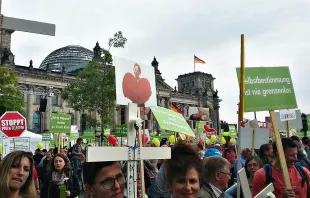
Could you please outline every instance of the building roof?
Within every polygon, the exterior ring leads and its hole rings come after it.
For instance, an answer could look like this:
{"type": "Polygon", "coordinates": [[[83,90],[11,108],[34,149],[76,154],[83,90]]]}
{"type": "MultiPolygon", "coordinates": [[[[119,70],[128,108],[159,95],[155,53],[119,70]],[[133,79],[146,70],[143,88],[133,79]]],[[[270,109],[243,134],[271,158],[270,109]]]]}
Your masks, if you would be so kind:
{"type": "Polygon", "coordinates": [[[39,68],[51,71],[62,71],[64,68],[66,72],[68,70],[73,70],[70,68],[78,67],[87,63],[92,60],[94,55],[92,51],[81,46],[75,45],[68,45],[68,46],[60,48],[56,50],[51,53],[44,59],[39,68]]]}

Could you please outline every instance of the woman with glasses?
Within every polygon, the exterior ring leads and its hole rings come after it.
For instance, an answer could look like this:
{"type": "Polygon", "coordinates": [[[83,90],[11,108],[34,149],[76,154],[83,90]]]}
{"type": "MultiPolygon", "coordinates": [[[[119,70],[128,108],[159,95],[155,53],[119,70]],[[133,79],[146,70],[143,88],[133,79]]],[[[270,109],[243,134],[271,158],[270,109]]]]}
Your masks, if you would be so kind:
{"type": "MultiPolygon", "coordinates": [[[[256,157],[257,156],[253,156],[249,158],[248,158],[245,163],[245,167],[246,175],[248,179],[248,183],[251,190],[252,190],[252,186],[254,175],[256,172],[258,170],[263,167],[263,163],[261,162],[260,158],[256,157]]],[[[237,184],[236,182],[233,186],[226,190],[226,193],[232,196],[233,197],[237,197],[237,184]]]]}
{"type": "Polygon", "coordinates": [[[14,151],[5,156],[5,157],[0,163],[0,198],[6,198],[10,197],[15,198],[36,198],[37,195],[34,183],[33,174],[33,167],[34,169],[33,159],[26,153],[22,151],[14,151]]]}
{"type": "Polygon", "coordinates": [[[60,153],[57,153],[53,158],[50,163],[48,168],[48,172],[43,184],[43,187],[41,193],[41,197],[48,198],[60,198],[60,193],[65,193],[67,198],[73,198],[79,195],[80,193],[79,181],[77,177],[74,173],[66,156],[60,153]]]}
{"type": "Polygon", "coordinates": [[[124,190],[126,181],[121,169],[121,166],[119,162],[88,162],[84,164],[83,171],[84,183],[86,186],[86,193],[89,198],[124,198],[124,190]]]}

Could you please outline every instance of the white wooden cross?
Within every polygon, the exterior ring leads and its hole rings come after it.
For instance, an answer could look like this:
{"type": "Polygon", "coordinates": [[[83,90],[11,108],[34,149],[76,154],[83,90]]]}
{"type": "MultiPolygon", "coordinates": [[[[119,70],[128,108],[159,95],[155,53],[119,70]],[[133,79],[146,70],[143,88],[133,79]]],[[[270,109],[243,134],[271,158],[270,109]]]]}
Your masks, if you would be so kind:
{"type": "MultiPolygon", "coordinates": [[[[138,108],[136,104],[131,103],[127,106],[129,107],[127,112],[128,116],[128,125],[127,123],[128,130],[128,147],[89,147],[86,156],[86,161],[89,162],[112,161],[128,161],[127,168],[127,198],[137,198],[137,171],[138,163],[140,160],[161,159],[171,159],[171,149],[168,147],[160,147],[156,148],[148,147],[134,147],[136,144],[136,130],[134,125],[139,118],[137,116],[137,112],[138,108]]],[[[139,176],[144,178],[144,175],[139,176]]]]}
{"type": "MultiPolygon", "coordinates": [[[[0,29],[5,29],[9,30],[26,32],[46,35],[55,36],[55,24],[46,23],[28,20],[3,16],[1,12],[2,0],[0,0],[0,18],[1,16],[0,23],[0,29]]],[[[1,40],[2,34],[2,30],[0,39],[1,47],[3,45],[1,40]]]]}
{"type": "MultiPolygon", "coordinates": [[[[241,183],[242,190],[244,197],[252,197],[252,195],[251,191],[249,187],[248,180],[246,175],[245,168],[242,168],[239,172],[238,170],[239,179],[240,185],[241,183]]],[[[274,188],[273,183],[271,183],[263,189],[260,193],[255,196],[255,198],[266,198],[268,193],[274,191],[274,188]]]]}

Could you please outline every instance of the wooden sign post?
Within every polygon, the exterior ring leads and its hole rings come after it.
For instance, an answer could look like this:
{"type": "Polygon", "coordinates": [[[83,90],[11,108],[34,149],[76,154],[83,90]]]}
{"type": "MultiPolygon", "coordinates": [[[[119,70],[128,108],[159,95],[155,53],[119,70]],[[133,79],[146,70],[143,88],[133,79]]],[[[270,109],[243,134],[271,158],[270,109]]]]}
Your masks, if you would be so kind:
{"type": "Polygon", "coordinates": [[[290,184],[290,179],[288,174],[288,170],[285,158],[284,153],[283,147],[280,134],[278,128],[276,114],[274,111],[270,111],[270,116],[272,124],[273,131],[276,142],[277,150],[278,156],[279,154],[280,164],[282,169],[282,173],[283,175],[286,188],[287,189],[292,189],[291,182],[290,184]]]}
{"type": "MultiPolygon", "coordinates": [[[[137,162],[139,161],[141,166],[141,160],[160,159],[171,159],[171,148],[167,147],[141,147],[136,145],[136,134],[135,123],[142,120],[137,116],[137,112],[138,108],[136,104],[130,103],[128,106],[127,126],[128,134],[127,133],[128,141],[128,147],[89,147],[86,156],[86,161],[89,162],[112,161],[128,161],[127,168],[127,197],[133,198],[137,198],[137,162]]],[[[145,175],[140,175],[141,179],[145,175]]],[[[138,135],[141,136],[141,131],[138,135]]],[[[142,169],[144,167],[142,163],[142,169]]],[[[144,184],[142,181],[142,187],[144,184]]]]}
{"type": "Polygon", "coordinates": [[[289,120],[286,121],[287,137],[289,138],[290,136],[290,129],[289,120]]]}
{"type": "Polygon", "coordinates": [[[255,128],[251,131],[253,131],[252,140],[252,148],[251,150],[253,157],[255,153],[255,132],[256,134],[255,128]]]}
{"type": "MultiPolygon", "coordinates": [[[[244,101],[245,81],[245,43],[244,34],[242,34],[241,37],[241,46],[240,65],[240,73],[241,79],[240,77],[240,82],[239,89],[240,87],[239,98],[238,117],[238,137],[237,156],[237,169],[238,171],[241,169],[241,165],[240,152],[241,151],[240,142],[241,139],[239,135],[240,135],[241,127],[241,122],[243,121],[244,111],[244,101]]],[[[240,198],[240,185],[241,184],[237,183],[237,197],[240,198]]]]}

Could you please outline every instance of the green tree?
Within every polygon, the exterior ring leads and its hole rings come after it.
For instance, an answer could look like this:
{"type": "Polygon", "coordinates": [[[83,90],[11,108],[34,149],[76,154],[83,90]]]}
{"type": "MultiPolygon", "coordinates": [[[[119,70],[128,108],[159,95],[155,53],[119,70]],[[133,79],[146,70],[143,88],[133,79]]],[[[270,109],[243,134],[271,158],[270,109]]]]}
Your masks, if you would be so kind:
{"type": "Polygon", "coordinates": [[[15,75],[14,71],[6,69],[7,68],[1,67],[0,68],[0,117],[4,112],[9,111],[17,111],[23,114],[25,114],[24,109],[25,104],[24,102],[24,98],[22,94],[19,89],[14,86],[14,85],[18,83],[18,79],[15,75]]]}
{"type": "MultiPolygon", "coordinates": [[[[80,111],[96,111],[100,115],[101,119],[101,125],[103,130],[105,126],[113,124],[113,116],[115,108],[116,93],[115,82],[115,71],[112,65],[112,56],[109,50],[102,49],[102,54],[100,58],[95,58],[78,74],[76,79],[70,82],[64,90],[63,95],[63,99],[68,101],[69,105],[70,103],[74,109],[80,111]]],[[[109,39],[109,49],[112,47],[116,48],[120,47],[124,47],[127,39],[123,37],[120,31],[115,34],[113,38],[109,39]]],[[[92,120],[88,117],[86,120],[86,126],[96,127],[92,125],[98,124],[92,120]]]]}
{"type": "Polygon", "coordinates": [[[301,131],[302,131],[305,133],[303,134],[305,138],[307,135],[307,131],[309,130],[308,127],[307,115],[304,113],[301,114],[302,123],[302,127],[303,127],[301,131]]]}

